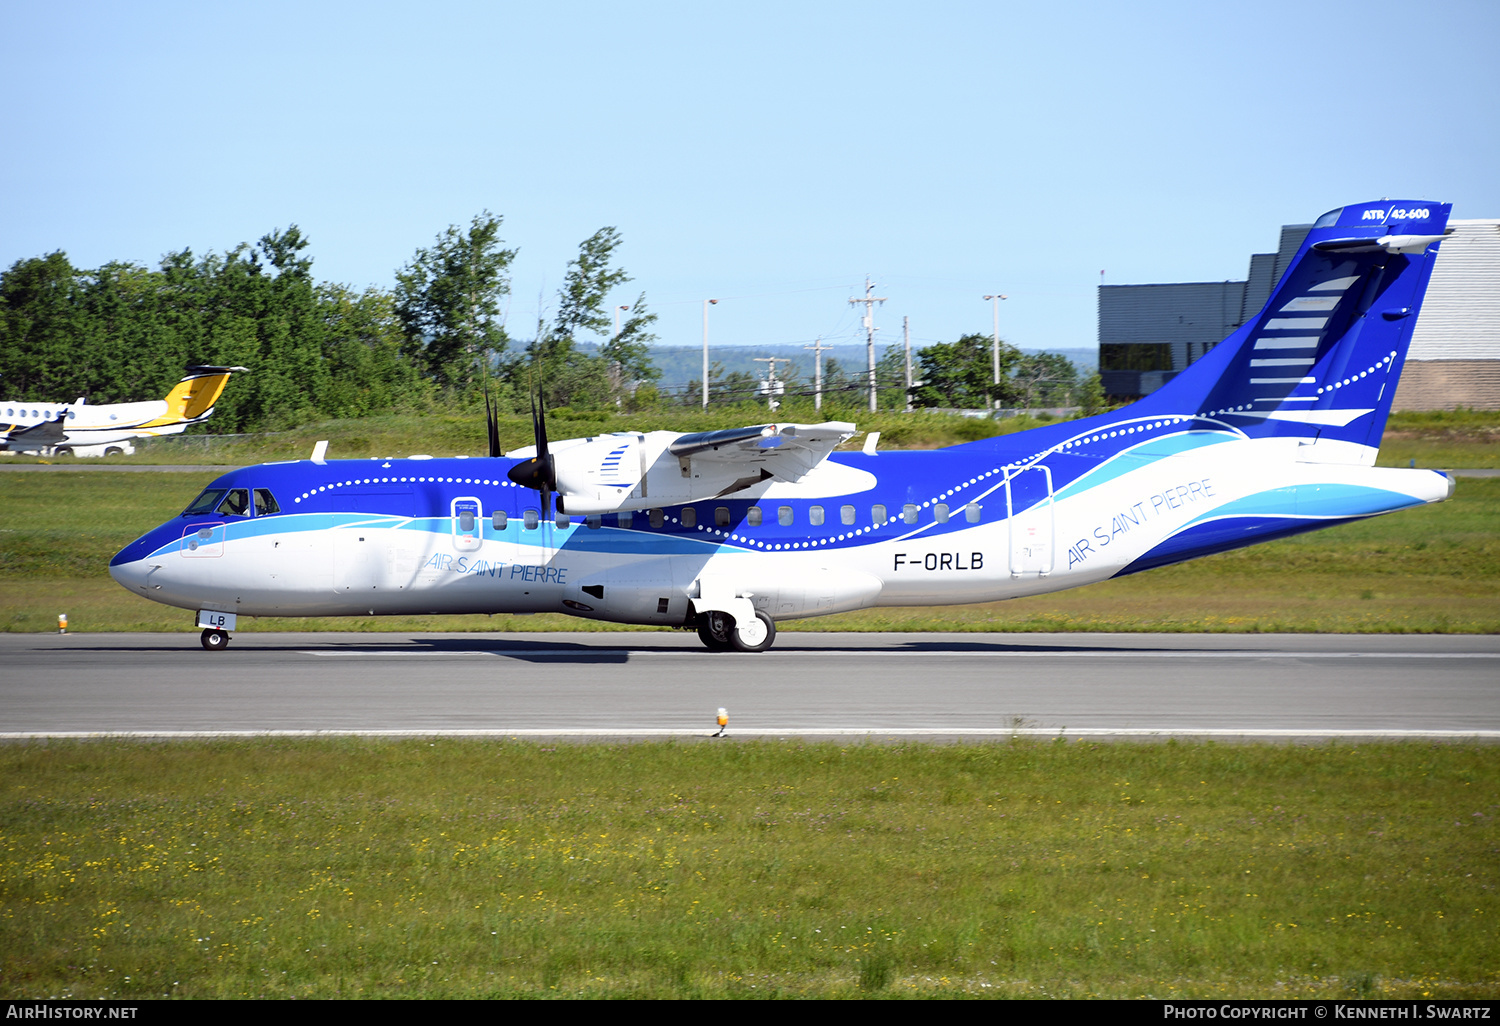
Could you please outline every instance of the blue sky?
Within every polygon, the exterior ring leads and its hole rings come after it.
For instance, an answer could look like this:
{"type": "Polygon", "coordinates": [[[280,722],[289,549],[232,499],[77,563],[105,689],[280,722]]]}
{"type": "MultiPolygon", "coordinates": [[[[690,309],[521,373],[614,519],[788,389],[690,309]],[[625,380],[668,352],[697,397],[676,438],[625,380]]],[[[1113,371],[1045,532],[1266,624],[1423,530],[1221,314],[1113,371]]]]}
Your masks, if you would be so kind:
{"type": "Polygon", "coordinates": [[[1093,346],[1099,270],[1113,283],[1243,278],[1250,253],[1275,248],[1279,224],[1310,220],[1330,207],[1384,196],[1453,201],[1455,217],[1500,217],[1500,3],[1260,3],[627,4],[379,3],[7,3],[0,7],[0,266],[61,248],[83,268],[114,259],[154,264],[168,250],[221,251],[295,222],[309,237],[316,276],[353,285],[390,287],[395,270],[446,227],[488,209],[503,217],[506,243],[519,248],[509,314],[512,334],[526,337],[581,240],[605,224],[623,233],[620,262],[636,279],[615,298],[623,304],[645,290],[663,344],[699,344],[702,299],[721,298],[709,317],[712,345],[863,340],[851,298],[870,274],[889,301],[875,313],[881,342],[899,342],[903,314],[918,345],[991,328],[990,292],[1002,291],[1001,335],[1026,348],[1093,346]]]}

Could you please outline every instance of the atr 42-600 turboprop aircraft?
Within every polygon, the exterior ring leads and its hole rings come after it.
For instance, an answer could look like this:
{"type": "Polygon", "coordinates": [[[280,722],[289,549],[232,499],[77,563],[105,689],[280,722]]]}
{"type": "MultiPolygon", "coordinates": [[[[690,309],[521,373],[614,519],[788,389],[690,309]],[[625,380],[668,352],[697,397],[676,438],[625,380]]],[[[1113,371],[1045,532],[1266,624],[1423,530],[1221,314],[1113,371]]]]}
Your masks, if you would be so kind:
{"type": "Polygon", "coordinates": [[[246,367],[188,366],[185,377],[161,400],[90,406],[82,396],[71,404],[24,402],[0,402],[0,450],[46,456],[71,454],[77,456],[103,456],[134,453],[132,439],[181,433],[187,426],[208,419],[232,372],[245,372],[246,367]]]}
{"type": "Polygon", "coordinates": [[[775,424],[700,433],[619,433],[549,444],[538,416],[535,449],[500,459],[490,419],[491,458],[307,460],[240,469],[215,480],[182,514],[122,549],[109,568],[121,585],[156,601],[196,611],[205,648],[224,648],[239,615],[326,615],[549,611],[614,622],[695,628],[709,648],[760,652],[773,644],[776,621],[875,606],[981,602],[1060,590],[1326,526],[1446,499],[1454,482],[1441,472],[1372,467],[1450,208],[1446,203],[1382,201],[1335,209],[1318,219],[1263,310],[1159,391],[1117,412],[928,452],[832,452],[856,432],[853,423],[775,424]]]}

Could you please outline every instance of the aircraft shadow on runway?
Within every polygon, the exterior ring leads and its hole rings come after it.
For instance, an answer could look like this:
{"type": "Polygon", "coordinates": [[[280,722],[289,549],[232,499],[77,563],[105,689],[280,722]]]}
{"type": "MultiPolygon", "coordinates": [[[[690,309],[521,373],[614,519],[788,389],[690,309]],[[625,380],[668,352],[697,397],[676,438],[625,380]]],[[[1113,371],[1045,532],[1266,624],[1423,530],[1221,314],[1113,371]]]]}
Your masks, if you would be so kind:
{"type": "MultiPolygon", "coordinates": [[[[735,652],[711,653],[694,645],[649,643],[628,635],[610,647],[574,641],[511,640],[461,635],[419,638],[402,635],[370,635],[353,642],[331,637],[327,641],[302,635],[295,641],[273,641],[275,634],[243,635],[237,644],[243,650],[261,653],[303,653],[314,649],[345,656],[419,656],[422,651],[451,655],[467,653],[486,654],[525,661],[619,664],[627,662],[632,655],[716,656],[726,660],[755,659],[750,655],[735,652]]],[[[1026,654],[1191,652],[1193,648],[1179,642],[1173,645],[1092,643],[1062,644],[1051,642],[1025,643],[1006,635],[1006,640],[952,639],[910,640],[891,645],[879,644],[880,635],[868,635],[872,644],[853,639],[829,645],[827,634],[796,635],[783,634],[771,657],[810,653],[879,654],[1026,654]]],[[[69,645],[69,651],[110,652],[177,652],[206,656],[187,634],[181,640],[147,644],[99,644],[69,645]]],[[[212,653],[213,658],[234,660],[234,648],[225,654],[212,653]]]]}

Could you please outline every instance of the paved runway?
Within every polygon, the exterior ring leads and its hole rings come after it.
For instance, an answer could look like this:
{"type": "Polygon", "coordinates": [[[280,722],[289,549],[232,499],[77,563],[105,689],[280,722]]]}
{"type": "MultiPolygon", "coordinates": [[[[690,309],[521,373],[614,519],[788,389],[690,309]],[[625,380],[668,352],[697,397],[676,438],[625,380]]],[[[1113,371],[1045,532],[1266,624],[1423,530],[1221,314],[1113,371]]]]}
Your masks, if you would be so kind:
{"type": "Polygon", "coordinates": [[[718,706],[729,708],[731,736],[944,738],[1008,736],[1199,736],[1256,738],[1467,737],[1500,741],[1500,638],[1489,636],[1209,635],[781,634],[773,651],[758,655],[708,653],[687,633],[508,634],[262,633],[238,633],[227,652],[205,652],[195,634],[0,634],[0,735],[316,733],[688,737],[710,734],[718,706]]]}

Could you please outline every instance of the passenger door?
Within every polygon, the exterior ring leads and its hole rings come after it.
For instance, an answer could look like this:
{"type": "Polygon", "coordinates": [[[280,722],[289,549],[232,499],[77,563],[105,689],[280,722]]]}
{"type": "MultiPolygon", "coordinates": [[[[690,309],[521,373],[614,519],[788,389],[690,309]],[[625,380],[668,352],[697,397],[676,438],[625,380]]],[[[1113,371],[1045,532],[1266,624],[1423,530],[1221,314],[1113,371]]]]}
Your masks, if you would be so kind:
{"type": "Polygon", "coordinates": [[[1050,468],[1039,464],[1007,476],[1005,483],[1005,495],[1010,557],[1010,571],[1013,578],[1031,575],[1046,577],[1054,570],[1055,510],[1050,468]]]}

